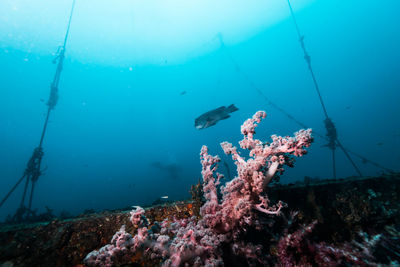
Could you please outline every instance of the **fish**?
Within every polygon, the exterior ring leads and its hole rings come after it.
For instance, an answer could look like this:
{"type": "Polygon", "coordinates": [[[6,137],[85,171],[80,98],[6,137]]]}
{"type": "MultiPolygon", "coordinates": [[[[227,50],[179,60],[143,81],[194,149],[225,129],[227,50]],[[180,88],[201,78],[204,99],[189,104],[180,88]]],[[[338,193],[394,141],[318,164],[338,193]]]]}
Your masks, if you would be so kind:
{"type": "Polygon", "coordinates": [[[227,107],[223,106],[220,107],[207,112],[201,115],[195,119],[195,128],[199,130],[207,128],[215,125],[218,121],[226,119],[230,117],[230,113],[237,111],[239,109],[233,104],[231,104],[231,105],[227,107]]]}
{"type": "Polygon", "coordinates": [[[153,167],[161,170],[165,172],[170,178],[177,179],[179,178],[179,173],[180,173],[182,169],[178,164],[172,163],[168,164],[164,164],[160,162],[154,162],[150,165],[153,167]]]}
{"type": "Polygon", "coordinates": [[[164,199],[168,199],[168,196],[162,196],[159,198],[164,199]]]}

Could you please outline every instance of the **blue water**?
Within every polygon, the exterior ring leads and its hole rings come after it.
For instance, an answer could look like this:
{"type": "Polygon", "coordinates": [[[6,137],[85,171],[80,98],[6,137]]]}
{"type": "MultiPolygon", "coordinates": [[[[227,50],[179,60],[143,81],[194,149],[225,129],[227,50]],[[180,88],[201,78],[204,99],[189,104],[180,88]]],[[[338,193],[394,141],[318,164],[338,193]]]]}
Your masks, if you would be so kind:
{"type": "MultiPolygon", "coordinates": [[[[59,102],[51,114],[44,142],[43,173],[37,183],[32,207],[40,212],[48,206],[57,213],[64,209],[76,215],[86,209],[102,210],[149,204],[163,195],[175,200],[188,198],[190,185],[197,183],[200,177],[199,151],[202,145],[209,146],[211,154],[219,154],[235,174],[235,167],[230,158],[224,155],[219,143],[226,140],[236,145],[241,138],[240,125],[258,110],[265,110],[268,115],[257,130],[257,138],[268,141],[270,134],[291,135],[301,127],[265,101],[249,83],[244,74],[258,87],[269,100],[318,133],[325,134],[324,115],[307,68],[286,1],[271,1],[271,7],[260,1],[252,4],[252,9],[246,10],[242,2],[228,6],[204,7],[202,15],[211,13],[210,18],[204,17],[204,27],[199,24],[181,23],[193,16],[182,11],[182,21],[176,20],[169,24],[153,15],[151,6],[142,8],[149,12],[140,15],[125,1],[99,1],[99,10],[77,0],[66,50],[66,57],[59,87],[59,102]],[[240,109],[229,118],[201,131],[194,129],[194,119],[208,110],[233,103],[240,109]],[[176,167],[176,176],[153,166],[155,162],[176,167]],[[280,14],[266,12],[264,21],[257,4],[265,11],[273,7],[280,14]],[[215,36],[222,32],[225,48],[215,36]],[[104,15],[107,5],[119,5],[104,15]],[[140,18],[146,18],[151,24],[140,23],[140,18]],[[236,70],[232,57],[241,68],[236,70]],[[125,35],[127,27],[134,35],[125,35]]],[[[389,169],[399,171],[400,149],[400,62],[400,22],[398,1],[293,1],[292,5],[306,44],[328,113],[336,125],[339,139],[346,148],[389,169]]],[[[68,19],[71,1],[62,1],[58,4],[5,0],[0,5],[0,126],[0,198],[4,196],[22,175],[34,148],[38,145],[47,108],[46,103],[56,66],[51,63],[58,45],[62,44],[68,19]]],[[[331,151],[322,145],[327,143],[317,135],[308,155],[298,159],[294,168],[286,170],[280,181],[286,183],[309,177],[332,178],[331,151]]],[[[23,190],[22,183],[0,209],[0,221],[18,208],[23,190]]],[[[358,175],[342,152],[337,150],[337,177],[358,175]]],[[[381,174],[382,170],[351,154],[364,176],[381,174]]],[[[169,10],[160,8],[156,10],[167,17],[169,10]]],[[[222,163],[219,169],[226,174],[222,163]]],[[[180,1],[169,1],[176,5],[180,1]]]]}

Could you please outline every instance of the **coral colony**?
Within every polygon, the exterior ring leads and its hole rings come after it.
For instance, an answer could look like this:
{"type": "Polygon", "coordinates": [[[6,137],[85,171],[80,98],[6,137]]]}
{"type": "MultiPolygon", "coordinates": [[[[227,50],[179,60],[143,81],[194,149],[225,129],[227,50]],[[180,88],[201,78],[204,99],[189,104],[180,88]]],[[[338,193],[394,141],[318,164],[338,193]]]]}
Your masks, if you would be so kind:
{"type": "Polygon", "coordinates": [[[250,227],[257,229],[263,226],[260,222],[260,216],[267,216],[278,215],[285,204],[280,201],[276,205],[271,205],[266,193],[267,186],[277,172],[283,172],[283,165],[293,166],[293,156],[302,157],[312,142],[311,129],[297,131],[294,137],[282,137],[273,135],[271,143],[266,143],[254,138],[255,130],[261,120],[266,117],[266,112],[258,111],[253,117],[245,121],[241,127],[241,131],[244,137],[239,143],[241,148],[249,151],[249,157],[245,159],[231,143],[223,142],[221,146],[226,154],[231,155],[237,167],[237,177],[220,187],[222,198],[218,197],[218,189],[222,175],[216,172],[220,158],[208,154],[208,147],[202,146],[200,155],[202,167],[203,188],[205,203],[200,210],[200,219],[194,217],[187,219],[172,219],[150,225],[144,214],[144,209],[136,206],[131,213],[131,223],[137,227],[137,234],[133,236],[125,231],[125,225],[113,236],[110,244],[88,254],[84,261],[88,266],[111,266],[130,262],[131,258],[137,253],[161,263],[162,266],[223,266],[225,257],[237,257],[245,260],[244,265],[262,265],[266,263],[265,254],[261,245],[252,243],[242,237],[250,227]]]}

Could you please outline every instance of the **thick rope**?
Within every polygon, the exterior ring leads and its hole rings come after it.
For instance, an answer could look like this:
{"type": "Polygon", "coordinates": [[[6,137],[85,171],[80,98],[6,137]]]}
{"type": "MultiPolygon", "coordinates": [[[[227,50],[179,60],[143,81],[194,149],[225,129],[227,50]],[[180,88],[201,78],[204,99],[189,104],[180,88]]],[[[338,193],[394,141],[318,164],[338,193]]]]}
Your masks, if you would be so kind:
{"type": "MultiPolygon", "coordinates": [[[[337,137],[336,129],[334,124],[328,115],[325,105],[320,92],[319,85],[316,79],[311,63],[311,58],[306,49],[304,42],[304,37],[301,33],[296,19],[291,5],[290,0],[287,0],[292,19],[293,19],[295,26],[304,55],[304,58],[307,64],[310,73],[319,99],[325,116],[325,126],[327,130],[326,138],[328,138],[328,143],[327,145],[332,151],[336,149],[336,146],[339,146],[343,151],[345,155],[353,166],[359,176],[363,176],[361,172],[342,145],[340,143],[337,137]]],[[[335,153],[332,153],[333,167],[333,177],[336,178],[336,170],[335,157],[335,153]]]]}
{"type": "MultiPolygon", "coordinates": [[[[303,128],[310,128],[309,126],[297,119],[278,105],[271,101],[255,84],[250,78],[242,69],[233,57],[228,49],[224,43],[221,34],[218,34],[219,41],[223,52],[225,52],[230,60],[234,66],[236,71],[248,82],[249,86],[255,90],[268,104],[286,116],[292,121],[298,125],[303,128]]],[[[374,166],[390,173],[395,173],[395,171],[389,168],[384,167],[380,164],[366,158],[357,153],[345,148],[339,143],[337,139],[335,141],[335,146],[340,147],[348,158],[352,164],[355,169],[358,169],[348,154],[352,154],[353,156],[357,157],[363,161],[363,162],[372,164],[374,166]]],[[[328,146],[331,139],[328,136],[317,131],[313,129],[313,134],[328,141],[328,146]]],[[[336,168],[336,163],[334,159],[332,164],[335,171],[336,168]]],[[[334,158],[335,153],[332,153],[332,157],[334,158]]],[[[334,173],[334,177],[336,177],[336,173],[334,173]]]]}
{"type": "Polygon", "coordinates": [[[41,163],[43,155],[43,151],[42,147],[51,111],[57,103],[58,95],[58,87],[63,66],[63,63],[65,55],[65,49],[68,38],[73,13],[75,4],[75,0],[73,0],[66,33],[64,40],[63,46],[58,49],[58,54],[52,63],[58,62],[54,78],[51,84],[51,89],[49,99],[47,103],[48,107],[46,118],[43,127],[39,144],[35,149],[30,159],[27,164],[24,174],[5,196],[0,203],[0,208],[4,203],[15,190],[21,182],[25,179],[26,180],[20,206],[13,218],[18,218],[22,219],[23,213],[28,212],[28,217],[31,213],[31,209],[35,185],[41,174],[41,163]],[[31,187],[29,200],[28,205],[28,209],[25,209],[24,205],[28,187],[30,181],[31,183],[31,187]]]}

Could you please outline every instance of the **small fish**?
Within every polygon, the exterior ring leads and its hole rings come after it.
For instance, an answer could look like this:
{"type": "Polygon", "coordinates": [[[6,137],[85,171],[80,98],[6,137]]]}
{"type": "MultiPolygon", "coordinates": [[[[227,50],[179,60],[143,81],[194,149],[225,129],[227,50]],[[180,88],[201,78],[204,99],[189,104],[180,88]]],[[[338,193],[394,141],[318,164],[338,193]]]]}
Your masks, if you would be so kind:
{"type": "Polygon", "coordinates": [[[186,91],[182,91],[180,94],[181,96],[186,94],[186,91]]]}
{"type": "Polygon", "coordinates": [[[159,198],[164,199],[168,199],[168,196],[162,196],[159,198]]]}
{"type": "Polygon", "coordinates": [[[382,142],[380,142],[375,145],[380,146],[381,146],[385,143],[382,142]]]}
{"type": "Polygon", "coordinates": [[[230,117],[229,113],[231,113],[236,111],[239,109],[233,104],[227,107],[223,106],[207,112],[195,119],[195,128],[201,130],[199,129],[204,129],[212,126],[216,124],[218,121],[226,119],[230,117]]]}

